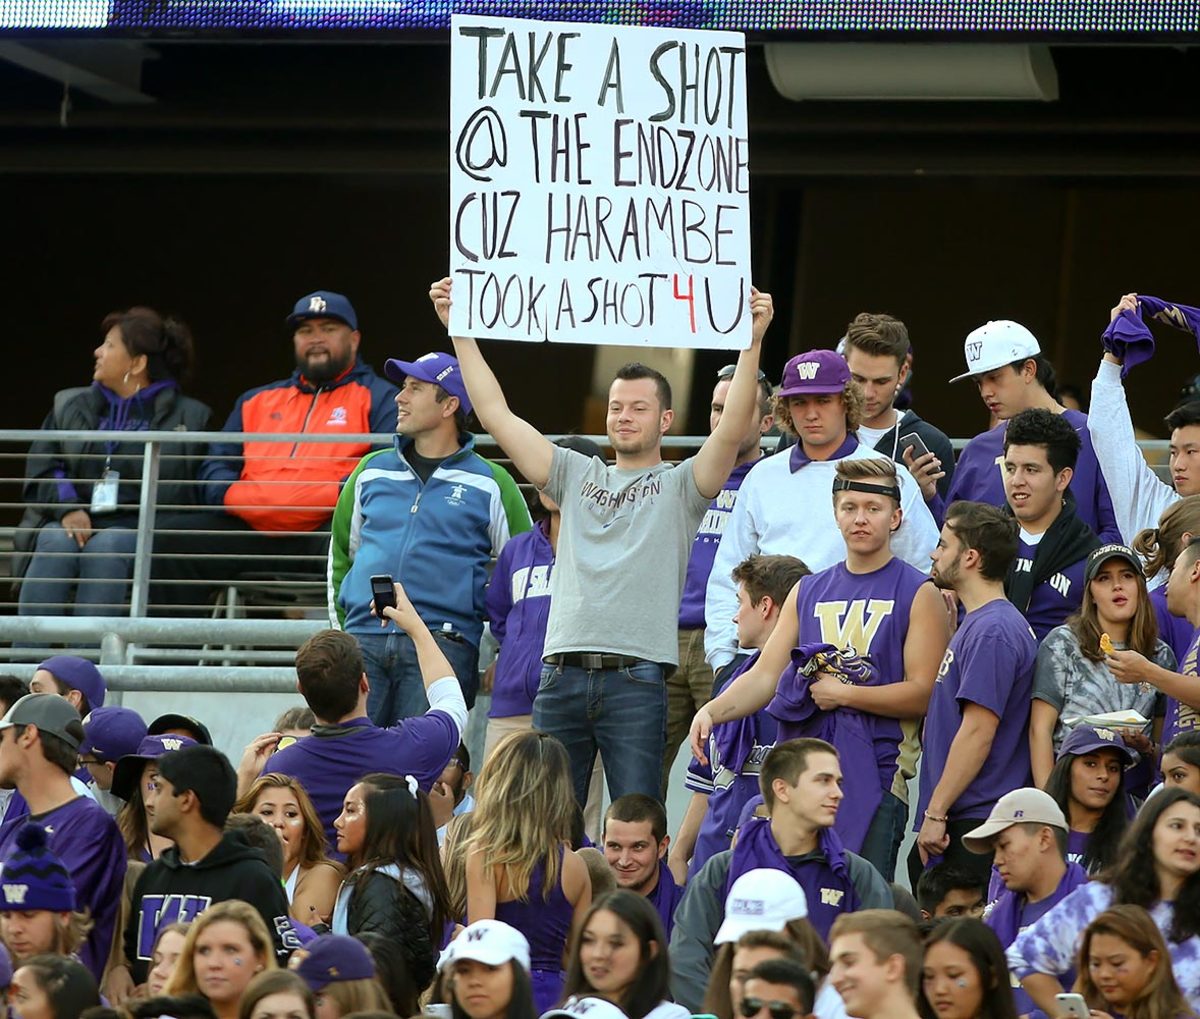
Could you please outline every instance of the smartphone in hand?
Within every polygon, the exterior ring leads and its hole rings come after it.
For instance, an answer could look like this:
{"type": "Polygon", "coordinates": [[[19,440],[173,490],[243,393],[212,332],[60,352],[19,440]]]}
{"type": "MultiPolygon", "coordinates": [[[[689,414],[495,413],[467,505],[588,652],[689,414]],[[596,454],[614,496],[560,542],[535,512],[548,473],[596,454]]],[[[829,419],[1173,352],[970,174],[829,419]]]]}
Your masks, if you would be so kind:
{"type": "Polygon", "coordinates": [[[376,614],[380,619],[384,618],[384,608],[389,607],[396,608],[395,589],[393,578],[389,575],[373,575],[370,579],[373,601],[376,614]]]}

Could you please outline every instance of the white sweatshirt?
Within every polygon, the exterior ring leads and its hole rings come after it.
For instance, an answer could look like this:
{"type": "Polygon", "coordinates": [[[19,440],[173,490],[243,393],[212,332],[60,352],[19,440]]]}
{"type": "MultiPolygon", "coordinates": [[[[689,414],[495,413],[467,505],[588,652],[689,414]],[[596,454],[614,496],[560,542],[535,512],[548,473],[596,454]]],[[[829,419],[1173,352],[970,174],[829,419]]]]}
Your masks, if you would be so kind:
{"type": "MultiPolygon", "coordinates": [[[[1121,377],[1121,366],[1102,359],[1092,386],[1088,419],[1088,428],[1096,458],[1109,491],[1117,524],[1125,542],[1130,543],[1141,529],[1156,527],[1163,511],[1181,498],[1174,488],[1161,480],[1140,453],[1121,377]]],[[[1153,589],[1166,581],[1165,570],[1149,581],[1153,589]]]]}
{"type": "MultiPolygon", "coordinates": [[[[746,475],[716,553],[706,592],[706,658],[715,671],[732,660],[737,649],[736,628],[732,620],[737,610],[736,585],[729,574],[746,557],[755,554],[792,555],[802,560],[814,574],[845,559],[846,547],[833,513],[832,490],[838,460],[812,461],[792,473],[790,450],[761,459],[746,475]]],[[[929,558],[940,533],[914,479],[903,465],[897,464],[903,519],[890,541],[893,554],[926,573],[931,565],[929,558]]],[[[880,453],[862,443],[843,459],[879,459],[880,453]]]]}

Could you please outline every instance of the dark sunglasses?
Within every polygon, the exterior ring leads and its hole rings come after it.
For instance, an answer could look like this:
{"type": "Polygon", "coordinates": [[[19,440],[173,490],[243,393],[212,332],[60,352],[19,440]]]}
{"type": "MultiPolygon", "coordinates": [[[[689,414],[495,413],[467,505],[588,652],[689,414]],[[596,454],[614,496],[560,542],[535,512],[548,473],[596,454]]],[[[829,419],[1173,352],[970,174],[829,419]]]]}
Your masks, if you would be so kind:
{"type": "Polygon", "coordinates": [[[793,1019],[798,1014],[798,1010],[783,1002],[777,1001],[768,1002],[763,999],[746,997],[740,1002],[739,1011],[747,1019],[752,1019],[762,1011],[765,1007],[771,1019],[793,1019]]]}
{"type": "MultiPolygon", "coordinates": [[[[717,373],[717,379],[720,381],[731,379],[735,373],[736,369],[736,364],[729,364],[719,369],[717,373]]],[[[759,383],[768,383],[768,378],[766,374],[763,370],[759,370],[757,374],[757,379],[759,383]]]]}

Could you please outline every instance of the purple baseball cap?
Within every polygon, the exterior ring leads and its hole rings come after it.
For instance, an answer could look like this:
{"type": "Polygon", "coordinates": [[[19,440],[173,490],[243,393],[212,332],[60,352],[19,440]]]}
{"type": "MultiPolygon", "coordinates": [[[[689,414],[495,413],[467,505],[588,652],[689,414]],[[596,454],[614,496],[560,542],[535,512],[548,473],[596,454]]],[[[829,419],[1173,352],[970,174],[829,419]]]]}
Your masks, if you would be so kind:
{"type": "Polygon", "coordinates": [[[135,753],[125,755],[118,761],[113,773],[112,794],[128,802],[140,779],[145,763],[172,752],[196,745],[196,741],[186,736],[176,735],[149,735],[142,740],[135,753]]]}
{"type": "Polygon", "coordinates": [[[342,321],[353,330],[358,330],[356,313],[350,301],[343,294],[327,291],[317,291],[300,298],[296,303],[292,312],[285,321],[288,326],[294,328],[301,321],[317,318],[328,318],[342,321]]]}
{"type": "Polygon", "coordinates": [[[384,371],[387,378],[398,384],[402,384],[405,378],[411,376],[425,382],[439,385],[451,395],[457,397],[465,414],[469,414],[472,409],[457,359],[450,354],[435,351],[425,354],[411,362],[391,358],[385,362],[384,371]]]}
{"type": "Polygon", "coordinates": [[[374,962],[366,947],[355,938],[341,935],[328,935],[319,937],[305,946],[306,954],[295,968],[295,972],[305,981],[313,992],[319,992],[332,983],[373,978],[375,974],[374,962]]]}
{"type": "Polygon", "coordinates": [[[1139,759],[1138,755],[1126,745],[1120,734],[1111,729],[1081,724],[1076,726],[1064,737],[1055,759],[1060,759],[1066,755],[1079,756],[1101,750],[1113,750],[1122,755],[1126,766],[1131,766],[1137,763],[1139,759]]]}
{"type": "Polygon", "coordinates": [[[106,684],[97,666],[89,660],[74,656],[59,655],[45,660],[39,664],[38,669],[48,671],[58,682],[65,684],[69,689],[81,691],[87,699],[89,710],[103,706],[106,694],[106,684]]]}
{"type": "Polygon", "coordinates": [[[802,353],[790,359],[785,365],[780,388],[775,395],[785,398],[798,395],[841,393],[851,376],[845,359],[834,350],[818,349],[802,353]]]}
{"type": "Polygon", "coordinates": [[[91,754],[102,762],[114,762],[125,756],[135,754],[147,734],[147,726],[139,714],[131,709],[119,706],[106,706],[91,711],[83,721],[85,737],[79,749],[79,755],[91,754]]]}

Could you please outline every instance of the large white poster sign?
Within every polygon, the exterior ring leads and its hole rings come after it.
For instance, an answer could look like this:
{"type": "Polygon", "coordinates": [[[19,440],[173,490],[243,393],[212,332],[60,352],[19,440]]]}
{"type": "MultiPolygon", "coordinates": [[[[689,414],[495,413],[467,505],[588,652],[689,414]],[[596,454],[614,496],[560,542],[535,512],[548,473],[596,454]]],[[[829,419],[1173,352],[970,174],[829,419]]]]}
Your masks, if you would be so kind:
{"type": "Polygon", "coordinates": [[[451,181],[451,275],[454,281],[450,330],[458,335],[603,344],[744,348],[750,344],[748,166],[744,36],[739,33],[534,21],[456,15],[452,18],[451,181]]]}

